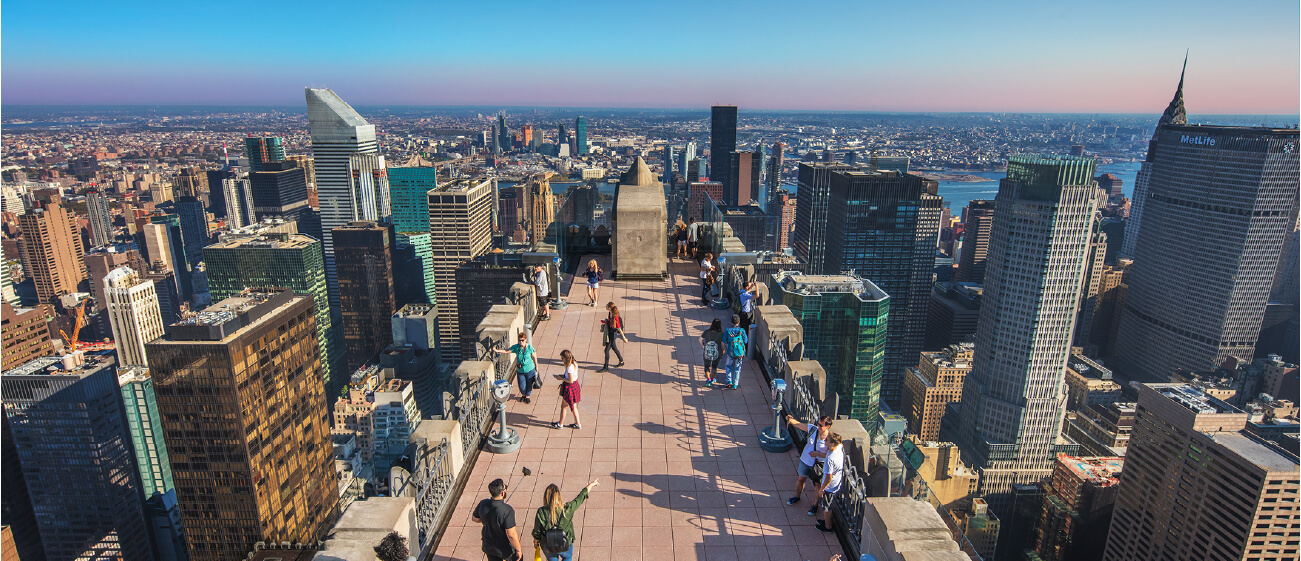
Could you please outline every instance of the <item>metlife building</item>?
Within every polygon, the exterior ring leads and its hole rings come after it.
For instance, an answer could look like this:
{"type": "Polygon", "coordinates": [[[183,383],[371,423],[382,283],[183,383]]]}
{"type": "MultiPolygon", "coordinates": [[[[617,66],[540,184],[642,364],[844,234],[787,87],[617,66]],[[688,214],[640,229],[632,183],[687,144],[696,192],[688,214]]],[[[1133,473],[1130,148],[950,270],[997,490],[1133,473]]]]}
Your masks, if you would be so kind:
{"type": "Polygon", "coordinates": [[[1142,215],[1132,217],[1126,233],[1134,261],[1117,339],[1117,365],[1126,377],[1145,381],[1166,381],[1177,368],[1201,371],[1215,368],[1231,357],[1251,362],[1286,235],[1296,229],[1298,198],[1298,129],[1245,128],[1162,123],[1153,139],[1133,203],[1142,215]]]}

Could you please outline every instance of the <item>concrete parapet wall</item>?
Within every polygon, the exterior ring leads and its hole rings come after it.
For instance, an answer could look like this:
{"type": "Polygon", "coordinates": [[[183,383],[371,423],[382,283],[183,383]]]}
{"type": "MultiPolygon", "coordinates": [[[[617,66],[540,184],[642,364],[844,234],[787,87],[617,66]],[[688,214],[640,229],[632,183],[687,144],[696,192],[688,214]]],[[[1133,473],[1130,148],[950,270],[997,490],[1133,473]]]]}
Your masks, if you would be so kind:
{"type": "Polygon", "coordinates": [[[476,338],[481,346],[480,353],[487,349],[494,341],[504,343],[504,347],[514,344],[519,333],[524,332],[526,325],[526,310],[524,306],[513,304],[500,304],[492,306],[479,325],[476,331],[476,338]]]}
{"type": "Polygon", "coordinates": [[[531,326],[539,311],[539,306],[536,295],[536,288],[534,285],[522,282],[517,282],[512,285],[511,290],[511,301],[523,308],[523,316],[525,324],[531,326]]]}
{"type": "Polygon", "coordinates": [[[860,476],[866,476],[866,471],[871,454],[871,435],[863,426],[860,421],[852,419],[837,419],[833,421],[832,432],[839,434],[842,438],[846,456],[860,472],[860,476]]]}
{"type": "Polygon", "coordinates": [[[773,343],[785,350],[788,361],[803,360],[803,350],[802,327],[787,306],[755,306],[755,330],[753,335],[755,348],[767,359],[773,343]]]}
{"type": "Polygon", "coordinates": [[[873,555],[880,561],[945,561],[970,560],[968,556],[961,552],[948,527],[933,507],[929,503],[917,501],[909,497],[871,497],[866,499],[862,525],[862,552],[873,555]]]}

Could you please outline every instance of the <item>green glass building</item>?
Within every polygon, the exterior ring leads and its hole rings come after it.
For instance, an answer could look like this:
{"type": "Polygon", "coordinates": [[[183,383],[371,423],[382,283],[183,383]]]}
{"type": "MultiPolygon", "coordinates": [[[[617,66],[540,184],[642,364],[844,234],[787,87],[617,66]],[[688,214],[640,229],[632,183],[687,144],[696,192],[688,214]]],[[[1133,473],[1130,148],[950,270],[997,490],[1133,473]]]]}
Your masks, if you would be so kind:
{"type": "Polygon", "coordinates": [[[332,320],[328,298],[322,242],[302,234],[257,233],[249,235],[228,235],[220,242],[204,248],[204,258],[212,300],[216,302],[235,295],[246,288],[261,287],[278,287],[290,289],[297,293],[312,296],[322,362],[322,372],[329,395],[338,395],[348,380],[348,373],[342,371],[341,361],[343,353],[342,338],[332,320]]]}
{"type": "Polygon", "coordinates": [[[891,297],[870,281],[851,275],[806,275],[798,272],[784,271],[769,277],[769,291],[775,303],[787,306],[802,325],[805,359],[817,360],[827,373],[827,391],[840,395],[837,416],[846,415],[861,422],[871,434],[878,430],[882,375],[887,343],[887,323],[891,297]]]}
{"type": "Polygon", "coordinates": [[[118,371],[118,380],[125,410],[126,419],[134,449],[144,497],[148,498],[156,494],[165,494],[174,488],[171,466],[152,380],[147,368],[128,366],[118,371]]]}
{"type": "Polygon", "coordinates": [[[393,222],[396,233],[419,232],[430,232],[428,197],[427,192],[437,187],[437,175],[435,167],[391,167],[387,169],[393,222]]]}
{"type": "MultiPolygon", "coordinates": [[[[403,250],[413,251],[420,263],[420,275],[423,279],[423,290],[415,290],[425,294],[427,300],[418,303],[436,303],[434,287],[432,241],[430,237],[430,218],[427,192],[437,187],[437,175],[435,167],[396,167],[388,169],[395,238],[395,242],[400,254],[403,250]]],[[[404,279],[414,283],[416,279],[404,279]]],[[[407,298],[411,303],[417,300],[407,298]]]]}

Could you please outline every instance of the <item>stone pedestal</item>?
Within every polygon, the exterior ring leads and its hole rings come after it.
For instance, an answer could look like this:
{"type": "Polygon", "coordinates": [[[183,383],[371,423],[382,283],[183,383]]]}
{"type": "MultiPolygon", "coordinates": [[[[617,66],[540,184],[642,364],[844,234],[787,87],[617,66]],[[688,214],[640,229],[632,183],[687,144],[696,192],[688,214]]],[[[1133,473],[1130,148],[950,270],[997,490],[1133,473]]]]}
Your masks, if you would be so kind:
{"type": "Polygon", "coordinates": [[[622,280],[641,279],[661,280],[667,277],[667,256],[663,250],[667,227],[665,200],[662,186],[657,183],[647,185],[620,185],[615,210],[615,224],[613,240],[612,272],[615,278],[622,280]]]}

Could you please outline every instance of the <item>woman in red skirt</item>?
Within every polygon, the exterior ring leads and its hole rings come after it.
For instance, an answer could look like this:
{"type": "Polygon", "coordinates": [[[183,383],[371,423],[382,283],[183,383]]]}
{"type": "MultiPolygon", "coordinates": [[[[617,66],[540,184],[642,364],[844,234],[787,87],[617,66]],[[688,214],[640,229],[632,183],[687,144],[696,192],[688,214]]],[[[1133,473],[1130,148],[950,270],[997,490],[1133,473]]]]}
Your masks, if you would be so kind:
{"type": "Polygon", "coordinates": [[[562,428],[566,408],[572,413],[575,420],[573,424],[564,426],[575,429],[581,429],[580,419],[576,407],[581,399],[581,388],[578,382],[578,370],[576,361],[569,350],[562,350],[561,355],[565,370],[563,374],[554,376],[557,380],[562,380],[559,391],[564,403],[560,411],[560,420],[552,423],[551,427],[555,429],[562,428]]]}

